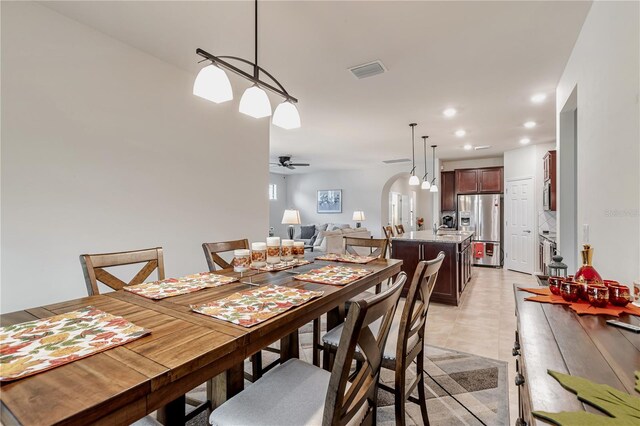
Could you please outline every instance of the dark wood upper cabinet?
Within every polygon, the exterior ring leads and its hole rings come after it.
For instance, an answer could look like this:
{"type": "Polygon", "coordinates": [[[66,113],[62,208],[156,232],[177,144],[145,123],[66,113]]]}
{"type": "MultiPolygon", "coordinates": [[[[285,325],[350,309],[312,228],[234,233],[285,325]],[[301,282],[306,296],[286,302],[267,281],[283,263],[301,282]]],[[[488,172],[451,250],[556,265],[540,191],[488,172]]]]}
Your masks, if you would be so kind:
{"type": "Polygon", "coordinates": [[[456,196],[455,175],[455,171],[447,171],[441,173],[441,186],[440,190],[441,194],[441,211],[456,211],[456,196]]]}
{"type": "Polygon", "coordinates": [[[455,171],[455,177],[456,189],[458,194],[471,194],[478,193],[479,186],[478,185],[478,178],[476,169],[459,169],[455,171]]]}
{"type": "Polygon", "coordinates": [[[543,199],[543,205],[545,210],[556,211],[557,207],[556,205],[557,191],[556,164],[556,150],[552,150],[547,152],[543,158],[544,178],[544,184],[543,197],[548,197],[548,200],[543,199]]]}
{"type": "Polygon", "coordinates": [[[477,169],[478,174],[479,190],[478,192],[483,193],[503,193],[503,167],[497,168],[477,169]]]}

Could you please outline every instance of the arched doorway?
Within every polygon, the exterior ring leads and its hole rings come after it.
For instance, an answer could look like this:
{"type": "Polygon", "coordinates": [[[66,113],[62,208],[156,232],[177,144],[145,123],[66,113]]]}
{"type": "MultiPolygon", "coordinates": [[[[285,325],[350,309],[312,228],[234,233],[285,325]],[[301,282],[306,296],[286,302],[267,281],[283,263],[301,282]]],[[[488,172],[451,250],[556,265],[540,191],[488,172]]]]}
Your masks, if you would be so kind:
{"type": "Polygon", "coordinates": [[[399,173],[389,178],[383,187],[381,195],[381,220],[382,226],[402,224],[407,231],[412,230],[417,230],[417,218],[424,218],[424,229],[428,229],[433,222],[433,193],[421,189],[420,186],[409,186],[408,181],[411,174],[406,173],[399,173]]]}

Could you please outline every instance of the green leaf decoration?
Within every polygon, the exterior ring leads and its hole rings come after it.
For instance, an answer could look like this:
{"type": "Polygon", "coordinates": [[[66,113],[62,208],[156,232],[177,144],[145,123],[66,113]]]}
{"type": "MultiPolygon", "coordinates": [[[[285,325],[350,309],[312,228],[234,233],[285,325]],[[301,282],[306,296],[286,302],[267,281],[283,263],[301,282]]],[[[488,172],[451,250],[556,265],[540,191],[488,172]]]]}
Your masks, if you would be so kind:
{"type": "Polygon", "coordinates": [[[576,394],[579,400],[596,408],[609,416],[608,417],[583,411],[577,412],[567,412],[553,413],[534,411],[532,415],[558,425],[565,426],[618,425],[640,425],[640,398],[622,392],[608,385],[594,383],[584,378],[572,376],[548,370],[548,374],[555,378],[564,388],[576,394]]]}

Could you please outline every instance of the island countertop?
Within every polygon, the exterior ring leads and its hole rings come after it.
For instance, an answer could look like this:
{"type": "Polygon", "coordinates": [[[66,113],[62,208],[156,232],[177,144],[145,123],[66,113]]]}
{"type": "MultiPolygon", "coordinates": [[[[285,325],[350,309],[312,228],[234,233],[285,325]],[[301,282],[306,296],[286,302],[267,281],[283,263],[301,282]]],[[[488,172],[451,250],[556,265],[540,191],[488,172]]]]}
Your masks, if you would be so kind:
{"type": "Polygon", "coordinates": [[[428,230],[424,231],[411,231],[392,238],[392,241],[405,241],[428,242],[459,244],[473,236],[473,232],[458,231],[447,233],[447,231],[443,234],[439,235],[433,233],[433,231],[428,230]]]}

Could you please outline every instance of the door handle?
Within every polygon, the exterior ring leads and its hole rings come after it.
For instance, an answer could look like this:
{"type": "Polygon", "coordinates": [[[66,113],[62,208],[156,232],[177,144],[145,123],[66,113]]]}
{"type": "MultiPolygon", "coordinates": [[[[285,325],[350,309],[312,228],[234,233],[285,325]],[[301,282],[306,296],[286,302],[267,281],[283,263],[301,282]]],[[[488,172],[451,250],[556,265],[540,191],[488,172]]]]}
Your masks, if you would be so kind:
{"type": "Polygon", "coordinates": [[[531,231],[529,230],[525,230],[522,232],[531,233],[531,231]]]}

